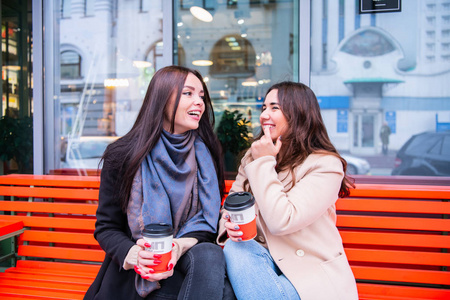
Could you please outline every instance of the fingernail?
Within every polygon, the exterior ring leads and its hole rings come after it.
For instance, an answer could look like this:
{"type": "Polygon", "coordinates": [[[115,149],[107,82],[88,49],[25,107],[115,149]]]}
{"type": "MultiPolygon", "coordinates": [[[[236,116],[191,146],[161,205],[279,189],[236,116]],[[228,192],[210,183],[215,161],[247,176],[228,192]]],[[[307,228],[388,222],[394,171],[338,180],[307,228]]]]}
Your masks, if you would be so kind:
{"type": "Polygon", "coordinates": [[[174,245],[176,244],[172,243],[172,247],[176,246],[174,245]]]}
{"type": "Polygon", "coordinates": [[[151,244],[147,243],[144,244],[145,247],[150,248],[151,246],[151,244]]]}
{"type": "Polygon", "coordinates": [[[159,260],[154,260],[154,263],[157,264],[161,263],[163,261],[159,260]]]}
{"type": "Polygon", "coordinates": [[[171,264],[173,263],[169,264],[168,269],[168,271],[171,271],[173,268],[173,264],[171,264]]]}
{"type": "Polygon", "coordinates": [[[227,219],[231,218],[228,216],[230,215],[228,215],[223,216],[227,219]]]}
{"type": "Polygon", "coordinates": [[[238,241],[242,241],[242,238],[238,238],[238,241]]]}
{"type": "Polygon", "coordinates": [[[153,257],[156,258],[161,258],[162,256],[158,254],[154,254],[153,257]]]}
{"type": "Polygon", "coordinates": [[[141,275],[141,271],[139,270],[137,266],[134,266],[134,269],[137,274],[141,275]]]}
{"type": "Polygon", "coordinates": [[[238,228],[240,227],[236,225],[234,228],[236,230],[240,229],[238,228]]]}
{"type": "Polygon", "coordinates": [[[154,273],[155,271],[153,269],[149,269],[149,273],[154,273]]]}

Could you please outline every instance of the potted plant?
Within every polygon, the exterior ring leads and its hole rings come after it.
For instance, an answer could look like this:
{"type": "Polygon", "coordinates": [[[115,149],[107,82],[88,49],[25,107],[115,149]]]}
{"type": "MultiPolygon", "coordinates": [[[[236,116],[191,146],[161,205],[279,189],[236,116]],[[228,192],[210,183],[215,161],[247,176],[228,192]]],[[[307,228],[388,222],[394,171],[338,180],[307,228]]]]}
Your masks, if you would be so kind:
{"type": "Polygon", "coordinates": [[[4,116],[0,118],[0,161],[3,161],[4,170],[2,171],[6,174],[11,172],[13,168],[12,165],[17,164],[17,171],[20,173],[31,173],[32,171],[33,139],[32,117],[15,118],[8,116],[4,116]]]}
{"type": "Polygon", "coordinates": [[[238,110],[230,111],[225,109],[217,128],[217,135],[223,149],[225,162],[225,171],[230,171],[234,172],[237,171],[238,160],[237,159],[239,154],[244,150],[250,147],[249,134],[249,127],[250,121],[245,118],[238,110]]]}

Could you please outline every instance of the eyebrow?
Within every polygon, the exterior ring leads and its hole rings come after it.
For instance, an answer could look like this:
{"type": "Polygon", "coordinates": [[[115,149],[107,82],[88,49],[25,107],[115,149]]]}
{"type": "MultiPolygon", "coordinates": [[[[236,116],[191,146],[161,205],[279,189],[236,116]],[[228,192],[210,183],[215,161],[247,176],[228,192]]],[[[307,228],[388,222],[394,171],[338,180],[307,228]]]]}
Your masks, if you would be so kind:
{"type": "MultiPolygon", "coordinates": [[[[279,105],[279,102],[272,102],[268,104],[272,106],[275,105],[279,105]]],[[[268,106],[265,104],[263,104],[263,106],[268,106]]]]}
{"type": "MultiPolygon", "coordinates": [[[[187,88],[195,91],[195,87],[187,85],[185,85],[184,88],[187,88]]],[[[202,91],[201,89],[199,93],[204,93],[203,89],[202,91]]]]}

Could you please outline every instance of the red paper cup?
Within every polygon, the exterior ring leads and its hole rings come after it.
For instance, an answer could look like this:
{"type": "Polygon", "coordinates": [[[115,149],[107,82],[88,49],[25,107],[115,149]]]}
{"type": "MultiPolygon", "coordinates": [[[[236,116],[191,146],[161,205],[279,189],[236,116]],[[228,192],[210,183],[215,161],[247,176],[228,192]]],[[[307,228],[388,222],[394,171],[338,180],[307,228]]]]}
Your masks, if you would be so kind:
{"type": "Polygon", "coordinates": [[[225,200],[224,207],[228,212],[230,216],[231,221],[239,225],[240,229],[243,233],[241,237],[243,241],[247,241],[253,239],[257,234],[256,224],[255,203],[255,199],[250,193],[246,192],[237,192],[229,195],[225,200]]]}
{"type": "Polygon", "coordinates": [[[158,223],[154,224],[149,224],[145,226],[142,234],[145,241],[151,245],[151,247],[145,249],[149,251],[162,256],[158,259],[162,261],[157,265],[148,267],[152,268],[156,273],[162,273],[167,271],[168,264],[171,258],[172,249],[173,231],[172,227],[168,224],[164,223],[158,223]]]}

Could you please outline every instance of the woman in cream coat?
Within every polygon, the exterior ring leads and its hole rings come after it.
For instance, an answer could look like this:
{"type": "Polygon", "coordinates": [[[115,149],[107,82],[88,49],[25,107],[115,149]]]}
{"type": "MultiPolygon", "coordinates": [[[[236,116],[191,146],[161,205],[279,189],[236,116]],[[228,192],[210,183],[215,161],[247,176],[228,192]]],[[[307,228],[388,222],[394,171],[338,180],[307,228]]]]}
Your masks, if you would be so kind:
{"type": "Polygon", "coordinates": [[[238,299],[282,299],[325,300],[334,299],[349,300],[358,299],[355,280],[344,251],[341,238],[336,227],[336,216],[335,203],[338,197],[348,196],[351,183],[345,175],[346,161],[339,155],[329,139],[320,114],[320,109],[314,93],[306,86],[300,83],[282,82],[271,87],[266,95],[260,120],[263,131],[253,144],[242,160],[238,174],[230,192],[249,191],[254,195],[256,202],[257,226],[258,233],[255,239],[250,241],[242,241],[239,226],[231,222],[228,214],[224,209],[220,226],[218,242],[223,245],[226,240],[224,248],[229,278],[238,299]]]}

